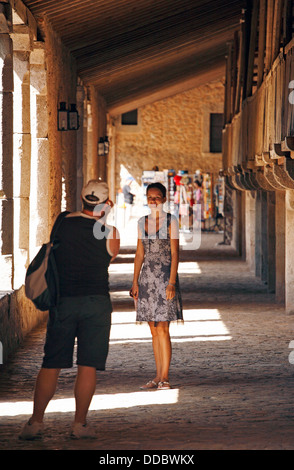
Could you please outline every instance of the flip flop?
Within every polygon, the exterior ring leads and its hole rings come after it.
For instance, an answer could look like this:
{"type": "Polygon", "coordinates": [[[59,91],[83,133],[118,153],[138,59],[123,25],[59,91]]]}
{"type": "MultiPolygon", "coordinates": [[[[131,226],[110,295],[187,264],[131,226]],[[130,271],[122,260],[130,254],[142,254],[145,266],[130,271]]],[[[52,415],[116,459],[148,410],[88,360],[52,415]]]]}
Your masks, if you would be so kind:
{"type": "Polygon", "coordinates": [[[169,382],[165,381],[166,382],[159,382],[157,389],[158,387],[158,390],[165,390],[170,389],[172,388],[169,382]]]}
{"type": "Polygon", "coordinates": [[[158,387],[158,385],[155,381],[151,380],[144,385],[139,388],[143,390],[154,389],[158,387]]]}

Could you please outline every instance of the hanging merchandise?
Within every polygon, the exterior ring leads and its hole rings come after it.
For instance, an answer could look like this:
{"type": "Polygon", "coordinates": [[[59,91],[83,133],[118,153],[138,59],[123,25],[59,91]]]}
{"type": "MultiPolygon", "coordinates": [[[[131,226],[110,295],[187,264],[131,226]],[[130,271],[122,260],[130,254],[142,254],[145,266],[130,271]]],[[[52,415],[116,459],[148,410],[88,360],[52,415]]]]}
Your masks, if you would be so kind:
{"type": "Polygon", "coordinates": [[[192,183],[192,178],[189,178],[189,182],[186,186],[187,197],[187,201],[190,207],[194,207],[193,206],[196,202],[195,203],[194,193],[194,189],[192,183]]]}
{"type": "Polygon", "coordinates": [[[177,175],[174,176],[174,182],[176,186],[174,197],[174,214],[179,217],[179,226],[181,231],[188,231],[192,230],[193,224],[193,206],[194,202],[192,182],[193,180],[191,176],[187,171],[179,171],[177,175]]]}
{"type": "Polygon", "coordinates": [[[175,171],[176,170],[170,169],[168,170],[167,171],[167,195],[168,211],[172,213],[174,212],[175,203],[174,198],[175,194],[175,190],[176,186],[174,181],[175,171]]]}
{"type": "Polygon", "coordinates": [[[224,197],[225,189],[224,178],[222,177],[218,177],[214,188],[215,200],[216,213],[216,217],[222,216],[223,218],[224,214],[224,197]]]}
{"type": "Polygon", "coordinates": [[[186,174],[182,176],[181,183],[183,185],[187,185],[192,183],[192,181],[191,177],[187,174],[186,174]]]}
{"type": "Polygon", "coordinates": [[[147,171],[143,171],[143,174],[141,180],[142,180],[142,184],[144,200],[144,205],[147,205],[147,200],[146,191],[147,187],[150,183],[159,182],[163,184],[166,188],[168,191],[168,170],[161,171],[153,170],[145,170],[147,171]]]}
{"type": "Polygon", "coordinates": [[[174,192],[174,206],[175,212],[178,216],[178,210],[180,202],[180,191],[182,175],[176,174],[173,179],[176,186],[174,192]]]}
{"type": "Polygon", "coordinates": [[[181,231],[189,231],[189,206],[187,198],[187,192],[184,184],[183,182],[180,186],[179,195],[179,227],[181,231]]]}
{"type": "Polygon", "coordinates": [[[203,209],[204,215],[204,219],[207,219],[212,217],[213,216],[212,211],[213,207],[212,194],[212,182],[211,175],[207,173],[203,175],[203,181],[202,185],[203,189],[203,197],[204,211],[203,209]]]}
{"type": "Polygon", "coordinates": [[[194,193],[197,203],[200,190],[201,192],[202,207],[201,222],[202,230],[209,231],[219,231],[223,230],[223,221],[222,223],[224,208],[224,190],[225,192],[224,178],[218,175],[211,173],[207,173],[201,174],[198,170],[194,177],[194,182],[197,187],[194,193]],[[201,184],[201,188],[199,188],[199,183],[201,184]]]}
{"type": "Polygon", "coordinates": [[[179,175],[174,176],[174,181],[177,186],[180,186],[181,185],[182,175],[181,175],[177,174],[179,175]]]}

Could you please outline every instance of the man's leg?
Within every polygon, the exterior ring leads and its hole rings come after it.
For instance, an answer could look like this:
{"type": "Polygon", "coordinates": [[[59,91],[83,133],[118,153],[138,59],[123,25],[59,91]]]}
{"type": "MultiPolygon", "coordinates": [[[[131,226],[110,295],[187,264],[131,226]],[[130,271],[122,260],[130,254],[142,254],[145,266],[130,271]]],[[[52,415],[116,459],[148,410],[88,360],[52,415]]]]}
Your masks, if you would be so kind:
{"type": "Polygon", "coordinates": [[[96,384],[96,370],[94,367],[82,366],[79,365],[76,379],[74,392],[75,396],[76,404],[75,423],[79,423],[86,424],[86,419],[89,407],[93,396],[95,392],[96,384]]]}
{"type": "Polygon", "coordinates": [[[83,297],[83,303],[80,314],[77,335],[78,342],[77,355],[78,372],[76,379],[74,392],[76,404],[76,411],[71,434],[71,438],[91,438],[97,437],[95,429],[86,423],[88,410],[96,387],[96,370],[104,370],[108,351],[109,338],[111,322],[111,314],[112,308],[109,296],[92,295],[83,297]]]}
{"type": "Polygon", "coordinates": [[[39,372],[36,382],[34,398],[34,405],[33,414],[30,421],[30,423],[37,422],[41,423],[43,421],[44,413],[49,402],[54,395],[60,371],[60,369],[50,369],[42,368],[39,372]]]}
{"type": "Polygon", "coordinates": [[[43,419],[46,408],[49,402],[53,396],[55,392],[60,369],[50,369],[42,368],[39,372],[36,382],[34,397],[34,404],[33,413],[29,421],[25,424],[21,433],[19,436],[20,439],[31,440],[38,439],[42,437],[43,429],[43,419]]]}

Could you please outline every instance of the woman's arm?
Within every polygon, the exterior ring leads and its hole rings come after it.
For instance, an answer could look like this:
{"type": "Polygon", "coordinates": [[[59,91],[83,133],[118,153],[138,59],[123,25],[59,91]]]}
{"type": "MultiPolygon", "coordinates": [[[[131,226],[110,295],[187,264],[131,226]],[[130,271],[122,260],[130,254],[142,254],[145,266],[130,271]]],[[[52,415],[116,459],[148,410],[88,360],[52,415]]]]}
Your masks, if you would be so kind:
{"type": "Polygon", "coordinates": [[[140,234],[140,230],[138,236],[137,248],[134,263],[134,269],[133,284],[131,289],[131,293],[134,298],[137,299],[138,297],[138,292],[139,290],[138,285],[138,281],[141,269],[144,259],[144,248],[140,234]]]}
{"type": "Polygon", "coordinates": [[[167,299],[172,299],[175,295],[175,287],[177,275],[179,260],[179,236],[178,223],[176,219],[172,217],[171,223],[169,227],[170,238],[171,250],[171,265],[169,283],[166,289],[166,293],[167,299]]]}

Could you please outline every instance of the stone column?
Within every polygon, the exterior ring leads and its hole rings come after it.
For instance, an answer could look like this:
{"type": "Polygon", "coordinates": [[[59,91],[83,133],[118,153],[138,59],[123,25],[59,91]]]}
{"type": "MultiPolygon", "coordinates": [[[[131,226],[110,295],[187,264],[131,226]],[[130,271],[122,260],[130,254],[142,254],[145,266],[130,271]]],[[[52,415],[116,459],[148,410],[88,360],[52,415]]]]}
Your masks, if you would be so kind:
{"type": "Polygon", "coordinates": [[[285,202],[286,200],[285,191],[277,191],[276,194],[275,219],[276,245],[275,251],[276,261],[276,270],[275,289],[276,293],[275,298],[278,303],[285,304],[285,260],[286,246],[285,227],[286,217],[285,202]]]}
{"type": "Polygon", "coordinates": [[[97,160],[94,162],[93,157],[96,148],[97,153],[97,143],[93,144],[93,118],[92,105],[91,101],[87,98],[87,104],[86,137],[86,150],[84,154],[83,171],[85,179],[85,183],[91,179],[97,179],[97,160]]]}
{"type": "Polygon", "coordinates": [[[245,228],[246,222],[246,191],[242,191],[239,196],[240,196],[239,207],[240,207],[239,211],[239,252],[241,256],[245,261],[246,257],[246,226],[245,228]]]}
{"type": "Polygon", "coordinates": [[[15,25],[13,34],[11,34],[13,45],[14,92],[13,107],[14,105],[13,124],[13,186],[14,210],[14,289],[18,288],[24,283],[26,266],[29,250],[29,207],[30,185],[30,168],[31,146],[30,123],[30,87],[29,58],[31,46],[31,39],[28,26],[22,25],[15,25]]]}
{"type": "Polygon", "coordinates": [[[286,199],[285,222],[285,308],[287,313],[294,314],[294,288],[293,290],[294,282],[294,252],[293,248],[294,244],[294,229],[293,231],[294,223],[294,190],[286,190],[286,199]]]}
{"type": "Polygon", "coordinates": [[[83,171],[84,142],[84,110],[85,90],[82,85],[77,85],[77,108],[79,116],[79,124],[80,126],[77,132],[77,148],[76,171],[76,210],[81,210],[82,204],[80,195],[84,184],[83,171]]]}
{"type": "Polygon", "coordinates": [[[110,194],[110,198],[115,204],[116,202],[116,185],[115,174],[116,164],[115,166],[116,160],[116,144],[115,146],[116,140],[116,130],[115,126],[112,122],[108,122],[108,132],[110,144],[110,148],[108,158],[107,176],[107,180],[109,187],[110,194]]]}
{"type": "Polygon", "coordinates": [[[245,229],[246,233],[245,237],[246,243],[246,260],[252,272],[255,272],[255,200],[256,196],[255,192],[251,191],[246,191],[245,195],[246,197],[246,204],[245,225],[245,229]]]}
{"type": "Polygon", "coordinates": [[[246,243],[245,238],[246,234],[245,227],[245,206],[246,202],[245,197],[245,192],[241,191],[234,191],[232,201],[233,199],[233,215],[234,213],[233,222],[233,233],[232,246],[234,246],[236,250],[241,257],[245,259],[246,254],[246,243]]]}
{"type": "Polygon", "coordinates": [[[263,191],[261,193],[261,246],[260,250],[261,256],[261,280],[267,283],[268,279],[268,221],[267,198],[267,192],[263,191]]]}
{"type": "Polygon", "coordinates": [[[224,244],[227,245],[232,245],[233,237],[233,195],[236,191],[232,190],[229,186],[225,186],[224,208],[224,225],[225,223],[224,232],[224,244]]]}
{"type": "Polygon", "coordinates": [[[276,251],[276,241],[275,218],[275,191],[271,191],[267,193],[267,233],[268,255],[268,271],[267,275],[268,289],[269,292],[274,293],[275,291],[276,262],[275,249],[276,251]]]}
{"type": "Polygon", "coordinates": [[[240,196],[238,191],[236,190],[237,191],[233,191],[232,190],[230,204],[231,202],[231,216],[230,220],[231,230],[231,246],[236,249],[236,250],[239,254],[240,245],[239,247],[240,240],[239,239],[240,232],[239,234],[240,204],[237,202],[240,200],[240,196]]]}
{"type": "Polygon", "coordinates": [[[45,48],[44,43],[40,42],[35,42],[30,57],[30,80],[31,110],[30,114],[31,120],[31,174],[30,197],[30,258],[35,254],[36,248],[49,239],[49,154],[48,125],[46,73],[45,48]]]}
{"type": "Polygon", "coordinates": [[[13,161],[12,157],[13,153],[13,64],[12,41],[9,34],[9,28],[4,15],[3,7],[0,3],[0,103],[0,256],[0,288],[2,292],[13,289],[13,161]]]}
{"type": "Polygon", "coordinates": [[[262,264],[261,259],[262,261],[261,248],[261,216],[262,212],[261,195],[261,191],[257,191],[256,194],[256,200],[255,221],[255,274],[257,277],[261,277],[262,269],[262,264]]]}

